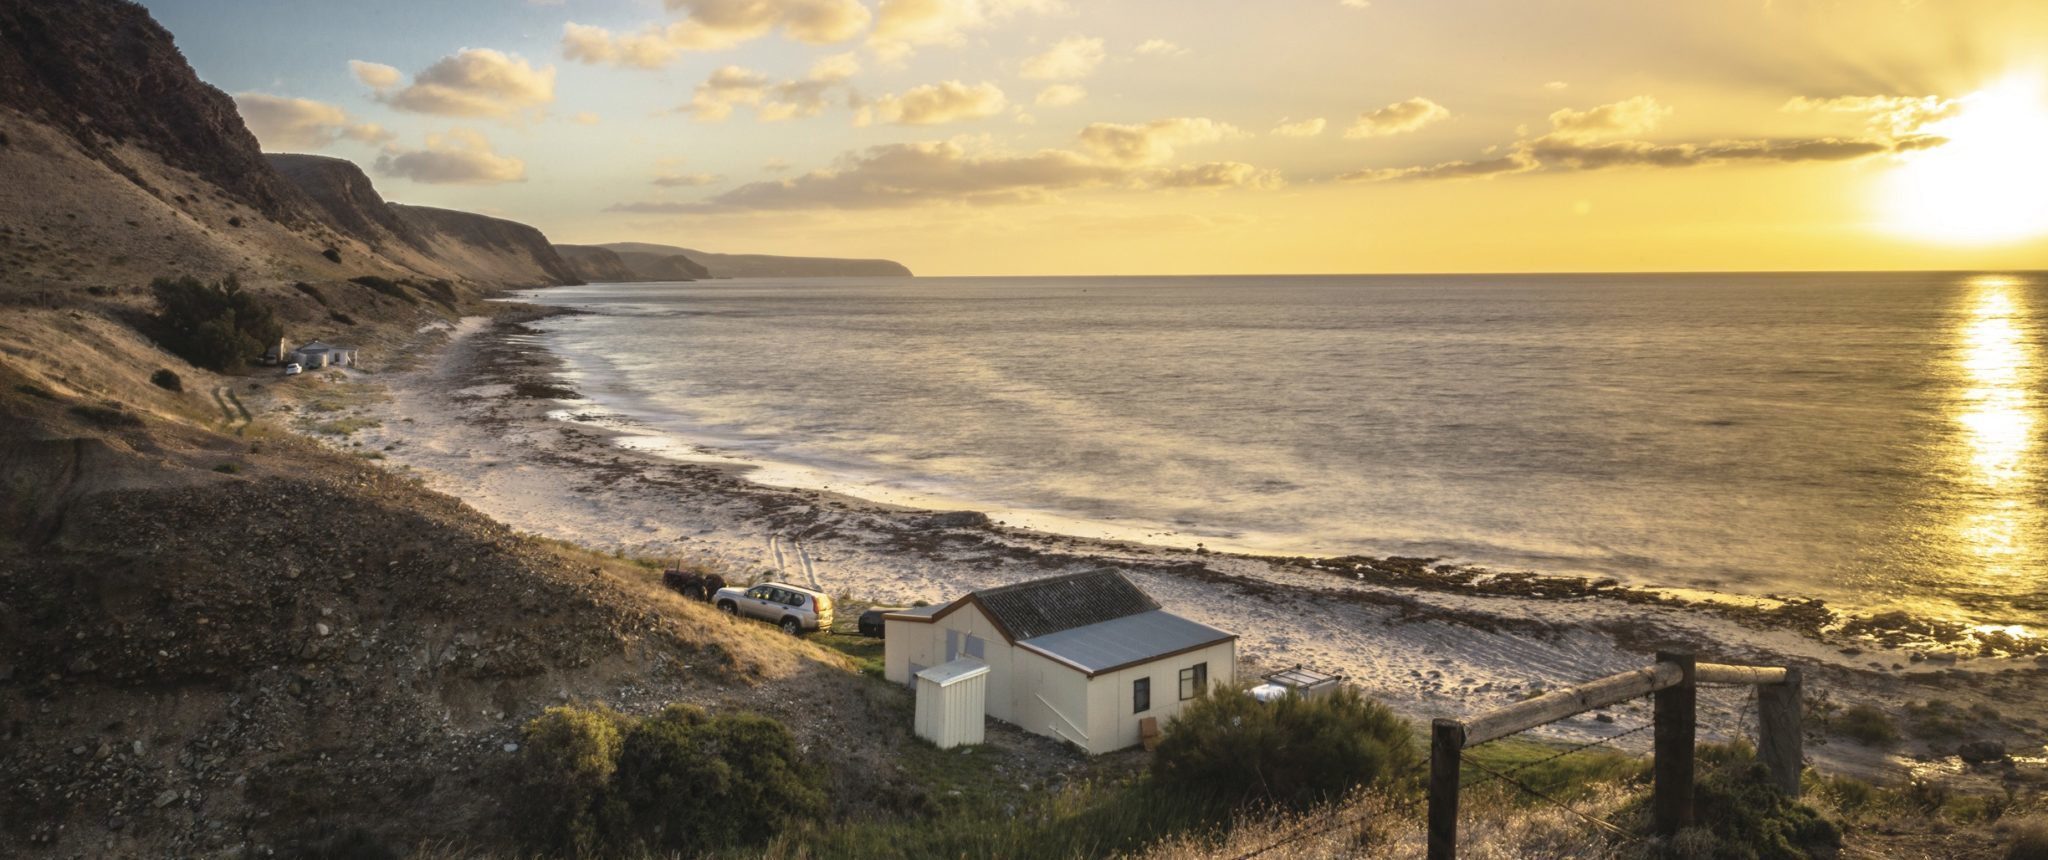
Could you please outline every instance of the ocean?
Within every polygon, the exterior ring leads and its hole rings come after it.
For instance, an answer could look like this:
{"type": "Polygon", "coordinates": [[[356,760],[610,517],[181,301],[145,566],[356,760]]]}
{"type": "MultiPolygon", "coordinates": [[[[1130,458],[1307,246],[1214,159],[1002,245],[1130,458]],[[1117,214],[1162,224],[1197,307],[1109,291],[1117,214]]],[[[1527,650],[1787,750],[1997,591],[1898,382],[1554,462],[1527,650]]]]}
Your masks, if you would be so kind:
{"type": "Polygon", "coordinates": [[[1528,276],[770,279],[569,287],[530,292],[523,299],[586,311],[543,320],[541,342],[564,362],[567,381],[589,401],[565,410],[630,428],[627,443],[685,457],[752,463],[760,480],[930,507],[979,509],[1004,522],[1076,534],[1275,554],[1419,556],[1719,595],[1819,597],[1838,607],[2048,630],[2048,540],[2042,458],[2044,276],[2035,272],[1528,276]]]}

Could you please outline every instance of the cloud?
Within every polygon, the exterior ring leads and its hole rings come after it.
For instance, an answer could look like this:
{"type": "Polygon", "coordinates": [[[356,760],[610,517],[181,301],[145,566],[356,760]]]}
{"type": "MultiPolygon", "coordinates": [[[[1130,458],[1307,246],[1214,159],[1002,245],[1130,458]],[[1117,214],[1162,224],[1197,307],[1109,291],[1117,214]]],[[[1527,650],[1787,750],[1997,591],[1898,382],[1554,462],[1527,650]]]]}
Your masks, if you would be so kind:
{"type": "Polygon", "coordinates": [[[601,123],[601,119],[597,114],[589,112],[577,112],[569,118],[571,122],[581,125],[592,126],[597,125],[601,123]]]}
{"type": "Polygon", "coordinates": [[[697,187],[712,184],[718,181],[722,177],[707,173],[679,173],[670,172],[659,174],[651,180],[651,184],[660,187],[697,187]]]}
{"type": "Polygon", "coordinates": [[[1045,88],[1038,93],[1034,101],[1036,105],[1043,107],[1060,107],[1075,104],[1085,99],[1087,93],[1083,87],[1069,84],[1055,84],[1045,88]]]}
{"type": "Polygon", "coordinates": [[[1234,188],[1271,189],[1282,187],[1284,182],[1279,171],[1259,168],[1242,162],[1227,161],[1196,164],[1158,170],[1145,175],[1142,180],[1148,187],[1163,188],[1212,189],[1234,188]]]}
{"type": "Polygon", "coordinates": [[[1552,113],[1549,118],[1555,137],[1588,140],[1639,135],[1651,130],[1672,113],[1672,109],[1661,104],[1651,96],[1637,96],[1623,101],[1599,106],[1583,112],[1564,109],[1552,113]]]}
{"type": "Polygon", "coordinates": [[[727,65],[714,70],[704,83],[697,85],[691,100],[677,109],[701,121],[721,121],[729,117],[735,105],[759,105],[766,96],[770,82],[766,77],[736,65],[727,65]]]}
{"type": "Polygon", "coordinates": [[[489,49],[464,49],[454,55],[442,58],[415,75],[410,85],[394,90],[398,76],[392,67],[368,63],[352,63],[357,77],[376,91],[375,99],[402,110],[435,115],[464,117],[511,118],[554,101],[555,68],[551,66],[536,69],[522,58],[489,49]]]}
{"type": "Polygon", "coordinates": [[[1180,117],[1153,121],[1140,125],[1097,123],[1085,127],[1078,136],[1083,147],[1104,160],[1122,164],[1156,164],[1170,159],[1178,147],[1243,136],[1243,132],[1230,125],[1205,118],[1180,117]]]}
{"type": "Polygon", "coordinates": [[[1581,171],[1625,167],[1679,168],[1746,162],[1787,163],[1848,161],[1878,155],[1926,149],[1947,143],[1943,138],[1925,135],[1896,138],[1769,138],[1699,142],[1659,143],[1640,140],[1597,140],[1555,133],[1516,142],[1506,155],[1485,159],[1442,162],[1430,165],[1395,168],[1370,168],[1339,175],[1341,181],[1379,181],[1481,178],[1537,171],[1581,171]]]}
{"type": "Polygon", "coordinates": [[[1135,53],[1146,56],[1175,56],[1187,53],[1187,49],[1166,39],[1155,38],[1146,40],[1134,49],[1135,53]]]}
{"type": "Polygon", "coordinates": [[[404,75],[397,69],[388,65],[358,60],[349,60],[348,64],[354,76],[361,82],[379,93],[392,88],[402,81],[404,75]]]}
{"type": "Polygon", "coordinates": [[[293,149],[318,150],[344,138],[370,144],[383,144],[396,138],[377,124],[353,122],[344,110],[336,106],[312,100],[249,92],[236,94],[234,98],[245,123],[267,150],[293,149]]]}
{"type": "Polygon", "coordinates": [[[892,94],[876,100],[872,106],[872,113],[883,121],[904,125],[933,125],[988,117],[1000,113],[1006,104],[1006,97],[996,85],[986,82],[970,86],[956,80],[913,88],[899,96],[892,94]]]}
{"type": "Polygon", "coordinates": [[[1075,36],[1064,39],[1046,51],[1025,60],[1020,73],[1024,78],[1036,80],[1068,80],[1089,77],[1105,58],[1106,53],[1102,39],[1075,36]]]}
{"type": "Polygon", "coordinates": [[[485,185],[525,181],[525,163],[517,158],[495,154],[487,138],[476,131],[458,128],[441,135],[428,135],[424,149],[409,149],[393,146],[387,147],[374,164],[379,173],[429,184],[452,184],[485,185]]]}
{"type": "Polygon", "coordinates": [[[1340,5],[1349,8],[1362,9],[1369,8],[1371,4],[1370,0],[1340,0],[1340,5]]]}
{"type": "Polygon", "coordinates": [[[875,27],[868,40],[869,48],[886,62],[899,62],[919,47],[961,44],[967,32],[986,28],[1018,15],[1059,12],[1066,8],[1065,0],[882,0],[877,9],[875,27]]]}
{"type": "Polygon", "coordinates": [[[779,158],[772,158],[764,162],[761,169],[766,172],[776,173],[785,172],[793,166],[790,162],[779,158]]]}
{"type": "Polygon", "coordinates": [[[1113,184],[1126,178],[1126,172],[1116,167],[1098,164],[1070,151],[1049,150],[1023,155],[975,155],[957,142],[921,142],[875,146],[844,158],[838,166],[783,180],[750,183],[693,204],[631,203],[610,207],[617,212],[690,212],[819,209],[867,210],[909,207],[933,203],[985,204],[1026,202],[1046,199],[1056,191],[1113,184]]]}
{"type": "Polygon", "coordinates": [[[1290,137],[1299,138],[1319,136],[1326,129],[1326,119],[1319,117],[1298,121],[1290,121],[1284,118],[1280,124],[1271,130],[1272,135],[1280,137],[1290,137]]]}
{"type": "Polygon", "coordinates": [[[1432,165],[1400,168],[1371,168],[1340,174],[1337,178],[1343,181],[1384,181],[1490,177],[1503,174],[1524,172],[1537,169],[1540,165],[1527,155],[1517,152],[1506,156],[1484,160],[1443,162],[1432,165]]]}
{"type": "Polygon", "coordinates": [[[1230,161],[1170,166],[1160,166],[1063,149],[1046,149],[1023,154],[986,151],[986,140],[963,139],[880,145],[844,155],[833,167],[786,179],[753,182],[697,202],[635,202],[613,205],[611,211],[650,213],[700,213],[750,211],[895,209],[926,205],[987,205],[1033,203],[1057,199],[1061,192],[1084,189],[1171,190],[1272,189],[1284,184],[1279,172],[1230,161]]]}
{"type": "Polygon", "coordinates": [[[1846,96],[1830,98],[1794,97],[1780,109],[1786,112],[1817,112],[1862,115],[1869,125],[1895,135],[1908,135],[1916,133],[1925,125],[1957,115],[1964,106],[1960,99],[1946,99],[1931,95],[1918,97],[1902,96],[1846,96]]]}
{"type": "Polygon", "coordinates": [[[683,20],[649,24],[635,32],[621,33],[597,26],[572,22],[565,24],[561,46],[565,58],[576,62],[654,69],[667,64],[684,52],[725,49],[764,36],[778,28],[789,38],[812,45],[842,42],[859,34],[869,23],[872,14],[857,0],[664,0],[669,11],[685,13],[683,20]]]}
{"type": "Polygon", "coordinates": [[[1344,138],[1357,139],[1387,136],[1411,132],[1447,118],[1451,115],[1449,110],[1427,98],[1415,97],[1361,114],[1345,132],[1344,138]]]}

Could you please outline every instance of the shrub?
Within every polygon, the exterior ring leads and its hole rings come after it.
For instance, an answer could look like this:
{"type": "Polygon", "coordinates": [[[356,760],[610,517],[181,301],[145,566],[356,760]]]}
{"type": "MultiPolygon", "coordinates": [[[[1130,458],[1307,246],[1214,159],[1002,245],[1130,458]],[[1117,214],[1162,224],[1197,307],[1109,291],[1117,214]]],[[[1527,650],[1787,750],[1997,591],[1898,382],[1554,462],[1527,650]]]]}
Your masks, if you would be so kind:
{"type": "Polygon", "coordinates": [[[237,474],[241,471],[241,467],[235,463],[230,462],[216,465],[213,469],[213,471],[226,474],[237,474]]]}
{"type": "Polygon", "coordinates": [[[293,288],[310,297],[323,307],[329,306],[329,302],[325,295],[314,286],[305,282],[294,282],[293,288]]]}
{"type": "Polygon", "coordinates": [[[1354,787],[1372,784],[1381,777],[1410,770],[1417,761],[1409,727],[1385,707],[1347,689],[1316,699],[1292,695],[1264,705],[1243,690],[1221,690],[1196,700],[1167,726],[1151,768],[1156,782],[1208,800],[1229,803],[1259,800],[1297,808],[1338,797],[1354,787]]]}
{"type": "Polygon", "coordinates": [[[209,285],[189,276],[177,279],[158,278],[150,285],[159,302],[159,311],[152,320],[165,347],[196,366],[224,373],[242,369],[250,358],[261,353],[266,344],[275,343],[282,335],[282,327],[276,322],[269,308],[254,295],[243,291],[233,275],[209,285]]]}
{"type": "Polygon", "coordinates": [[[117,407],[82,404],[70,407],[70,412],[101,427],[139,427],[144,423],[139,417],[117,407]]]}
{"type": "Polygon", "coordinates": [[[1837,732],[1866,746],[1892,745],[1899,740],[1899,733],[1891,717],[1883,711],[1870,705],[1856,705],[1846,709],[1835,722],[1837,732]]]}
{"type": "Polygon", "coordinates": [[[814,772],[801,761],[793,738],[779,722],[750,713],[715,717],[694,706],[672,705],[657,716],[636,722],[606,709],[553,708],[527,724],[509,811],[525,847],[551,854],[636,855],[657,852],[701,853],[707,850],[762,843],[795,819],[823,810],[824,797],[814,772]]]}
{"type": "Polygon", "coordinates": [[[599,849],[601,807],[609,781],[616,769],[624,732],[625,718],[607,709],[582,710],[555,706],[525,725],[514,779],[516,784],[513,821],[524,844],[550,853],[587,854],[599,849]]]}
{"type": "Polygon", "coordinates": [[[2006,860],[2048,860],[2048,818],[2035,817],[2017,821],[2003,827],[2010,835],[2011,841],[2004,856],[2006,860]]]}
{"type": "Polygon", "coordinates": [[[354,283],[363,286],[381,294],[401,300],[409,304],[418,305],[418,299],[410,293],[405,290],[403,286],[389,279],[378,276],[367,275],[349,279],[354,283]]]}
{"type": "Polygon", "coordinates": [[[328,247],[321,252],[323,257],[327,258],[330,262],[338,264],[341,262],[341,255],[337,248],[332,247],[328,247]]]}
{"type": "Polygon", "coordinates": [[[1805,860],[1817,856],[1833,856],[1843,843],[1840,829],[1809,806],[1790,799],[1776,790],[1767,768],[1757,761],[1749,745],[1739,743],[1725,746],[1701,745],[1699,759],[1703,768],[1696,784],[1694,802],[1694,827],[1683,835],[1689,856],[1722,860],[1805,860]]]}
{"type": "Polygon", "coordinates": [[[168,369],[159,369],[150,376],[150,382],[155,385],[168,391],[179,392],[183,390],[182,381],[176,373],[168,369]]]}
{"type": "Polygon", "coordinates": [[[244,222],[239,216],[235,216],[228,219],[229,226],[237,228],[242,227],[244,222]]]}
{"type": "Polygon", "coordinates": [[[630,822],[627,830],[639,844],[654,850],[701,851],[704,847],[755,844],[764,841],[791,820],[821,810],[825,798],[800,760],[792,737],[781,724],[763,716],[744,714],[713,718],[693,706],[673,705],[660,714],[635,726],[625,739],[614,783],[617,803],[630,822]]]}

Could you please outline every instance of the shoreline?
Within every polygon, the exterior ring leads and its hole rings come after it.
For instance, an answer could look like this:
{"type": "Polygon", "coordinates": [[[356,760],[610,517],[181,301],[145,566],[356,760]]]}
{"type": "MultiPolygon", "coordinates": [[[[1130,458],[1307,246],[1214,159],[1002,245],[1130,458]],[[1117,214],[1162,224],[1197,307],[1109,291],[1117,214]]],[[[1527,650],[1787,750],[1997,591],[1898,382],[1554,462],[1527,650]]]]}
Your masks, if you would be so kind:
{"type": "MultiPolygon", "coordinates": [[[[358,408],[369,425],[340,444],[374,453],[509,526],[608,550],[658,557],[688,556],[723,564],[737,576],[778,575],[877,604],[949,599],[964,590],[1102,566],[1118,567],[1179,614],[1241,634],[1240,660],[1266,670],[1300,664],[1338,673],[1411,718],[1475,713],[1548,689],[1639,666],[1658,648],[1688,648],[1705,660],[1801,665],[1812,687],[1826,685],[1846,699],[1897,702],[1936,696],[2048,707],[2048,664],[2030,658],[1962,658],[1905,647],[1906,639],[1865,641],[1816,602],[1791,600],[1770,608],[1712,606],[1604,581],[1494,571],[1418,559],[1314,558],[1222,553],[1064,535],[995,524],[979,512],[934,512],[827,491],[769,486],[749,479],[747,465],[692,462],[619,444],[631,431],[579,419],[555,373],[561,366],[524,324],[563,310],[513,306],[491,318],[467,317],[455,329],[424,335],[446,346],[422,348],[416,368],[362,377],[384,393],[358,408]]],[[[1580,742],[1620,734],[1648,715],[1639,701],[1613,710],[1605,723],[1590,714],[1555,725],[1541,736],[1580,742]]],[[[1853,772],[1895,773],[1913,764],[1883,751],[1838,743],[1815,746],[1812,754],[1853,772]]],[[[1745,700],[1702,693],[1702,737],[1725,737],[1753,719],[1745,700]]]]}

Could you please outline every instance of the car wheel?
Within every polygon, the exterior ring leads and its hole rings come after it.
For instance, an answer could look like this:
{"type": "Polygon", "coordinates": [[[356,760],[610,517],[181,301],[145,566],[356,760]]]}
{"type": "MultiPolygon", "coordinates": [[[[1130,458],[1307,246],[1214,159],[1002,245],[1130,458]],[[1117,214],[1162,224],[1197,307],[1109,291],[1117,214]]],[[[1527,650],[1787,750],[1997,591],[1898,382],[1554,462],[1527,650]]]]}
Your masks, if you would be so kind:
{"type": "Polygon", "coordinates": [[[718,604],[718,609],[728,615],[736,615],[736,604],[730,601],[723,601],[718,604]]]}
{"type": "Polygon", "coordinates": [[[801,623],[794,617],[786,617],[782,621],[780,626],[783,632],[793,636],[800,635],[802,631],[801,623]]]}

